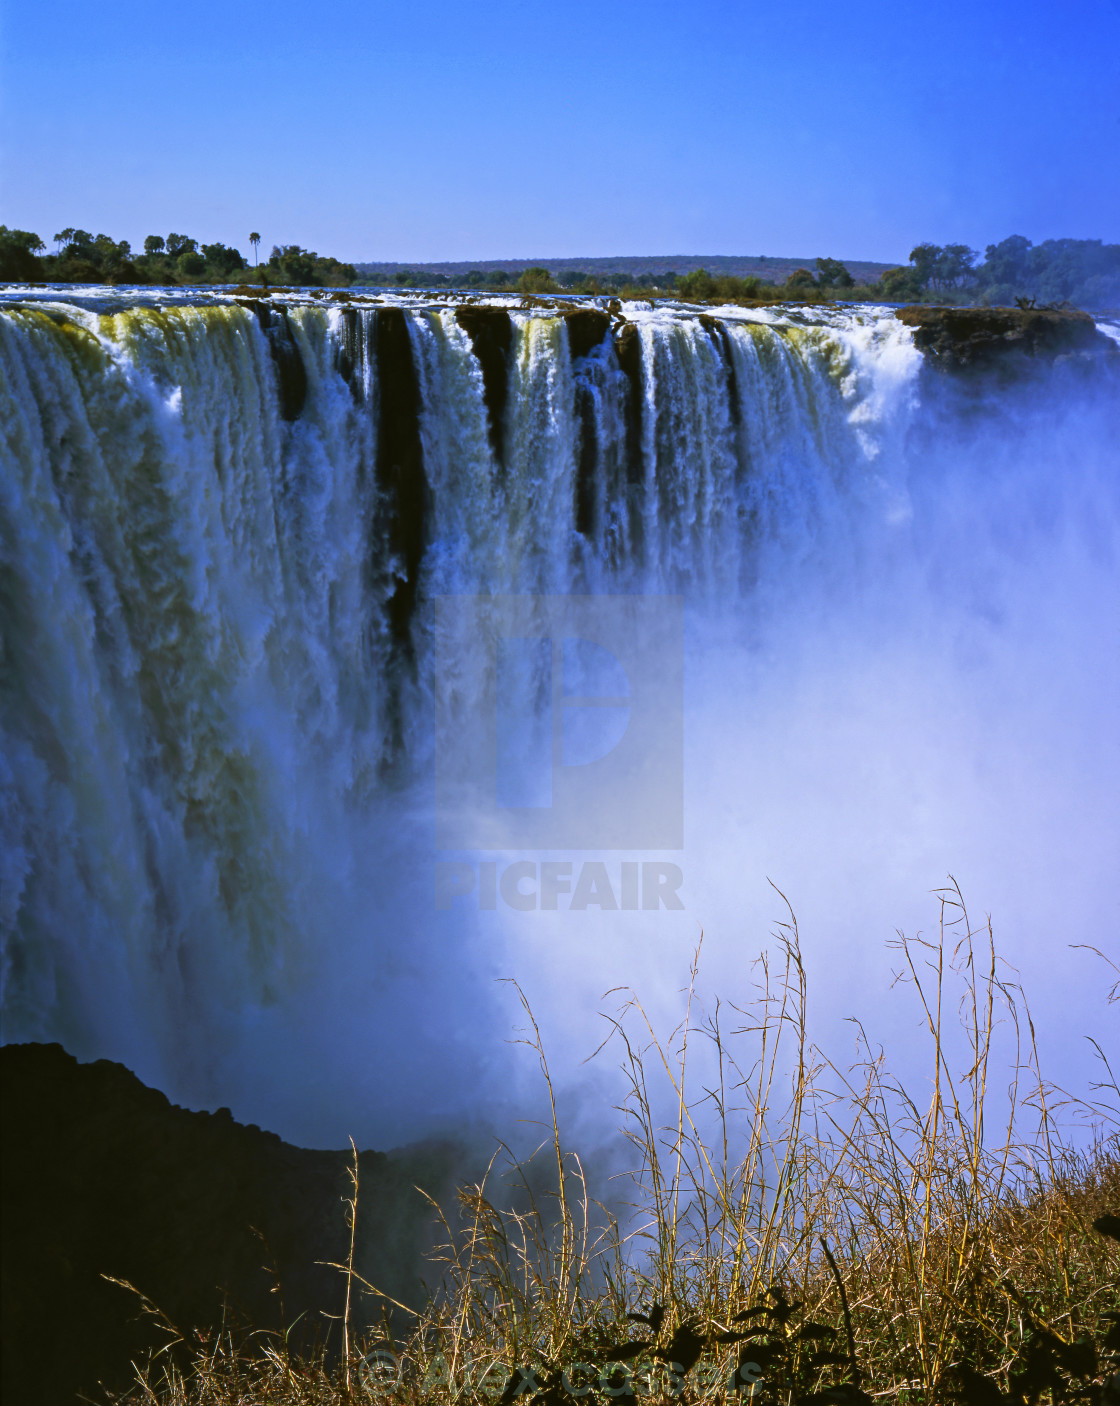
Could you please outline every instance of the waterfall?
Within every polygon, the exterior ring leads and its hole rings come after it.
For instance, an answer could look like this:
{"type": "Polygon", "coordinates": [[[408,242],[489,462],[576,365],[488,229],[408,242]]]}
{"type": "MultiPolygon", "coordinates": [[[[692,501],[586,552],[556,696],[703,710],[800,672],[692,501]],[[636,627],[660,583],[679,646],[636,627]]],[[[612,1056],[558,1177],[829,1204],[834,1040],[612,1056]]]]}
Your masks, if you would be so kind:
{"type": "MultiPolygon", "coordinates": [[[[424,298],[153,296],[9,292],[0,303],[0,890],[4,1039],[58,1039],[81,1057],[112,1056],[185,1102],[222,1102],[295,1138],[340,1141],[356,1126],[372,1141],[426,1132],[511,1096],[501,975],[533,983],[566,1048],[586,1054],[596,996],[623,975],[668,1001],[700,924],[708,931],[716,978],[731,981],[767,936],[769,877],[801,899],[819,934],[816,956],[845,953],[836,997],[858,1004],[888,937],[950,869],[982,889],[977,906],[1006,905],[1015,956],[1037,973],[1066,942],[1092,941],[1114,898],[1105,855],[1116,834],[1114,595],[1118,514],[1112,381],[1059,365],[1029,388],[978,393],[927,372],[908,332],[885,309],[733,310],[424,298]],[[682,911],[520,913],[471,898],[433,905],[438,603],[443,597],[681,597],[684,611],[684,851],[590,856],[605,865],[675,860],[685,874],[682,911]]],[[[454,686],[468,699],[485,694],[479,663],[465,658],[454,686]]],[[[1050,994],[1088,1010],[1072,977],[1050,994]]],[[[512,824],[495,862],[527,849],[512,824]]]]}

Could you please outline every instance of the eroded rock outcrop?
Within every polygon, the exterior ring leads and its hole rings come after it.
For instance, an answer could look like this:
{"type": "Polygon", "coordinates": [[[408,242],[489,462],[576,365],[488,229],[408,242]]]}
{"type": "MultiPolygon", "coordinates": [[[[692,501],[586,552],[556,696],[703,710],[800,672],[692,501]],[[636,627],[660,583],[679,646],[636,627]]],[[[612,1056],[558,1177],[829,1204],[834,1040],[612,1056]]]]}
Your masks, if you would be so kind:
{"type": "Polygon", "coordinates": [[[1023,357],[1050,359],[1071,354],[1120,355],[1116,344],[1098,330],[1091,316],[1081,310],[1058,308],[1001,308],[909,306],[897,309],[896,317],[914,330],[914,342],[933,364],[945,370],[958,371],[1004,365],[1023,357]]]}

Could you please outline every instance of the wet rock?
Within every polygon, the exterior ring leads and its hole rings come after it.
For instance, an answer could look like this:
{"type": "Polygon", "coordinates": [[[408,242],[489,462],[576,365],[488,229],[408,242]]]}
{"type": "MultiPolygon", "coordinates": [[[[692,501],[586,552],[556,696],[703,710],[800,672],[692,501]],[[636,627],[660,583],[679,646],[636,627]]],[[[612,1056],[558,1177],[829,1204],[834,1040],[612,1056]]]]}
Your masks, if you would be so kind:
{"type": "Polygon", "coordinates": [[[277,389],[281,417],[288,422],[298,418],[306,401],[307,387],[307,376],[302,357],[290,324],[287,310],[282,307],[272,307],[258,297],[246,299],[243,305],[252,310],[265,335],[276,374],[277,389]]]}
{"type": "MultiPolygon", "coordinates": [[[[185,1332],[219,1323],[226,1300],[231,1317],[267,1330],[292,1325],[292,1347],[339,1330],[322,1315],[342,1310],[344,1277],[317,1261],[344,1261],[349,1243],[341,1198],[349,1194],[348,1151],[311,1151],[289,1145],[275,1135],[235,1122],[227,1108],[213,1114],[177,1108],[118,1063],[80,1064],[59,1045],[25,1044],[0,1048],[3,1147],[2,1180],[2,1399],[23,1406],[51,1406],[98,1397],[97,1384],[121,1390],[133,1379],[132,1365],[168,1339],[142,1315],[137,1297],[102,1276],[128,1280],[185,1332]]],[[[359,1271],[401,1300],[418,1299],[427,1215],[412,1185],[418,1180],[440,1195],[448,1177],[451,1149],[432,1147],[408,1155],[360,1154],[359,1271]]]]}
{"type": "Polygon", "coordinates": [[[420,426],[420,393],[405,310],[391,307],[374,310],[375,352],[379,389],[377,475],[381,498],[381,529],[383,560],[392,561],[395,577],[386,607],[390,631],[407,658],[412,659],[411,623],[415,607],[430,506],[430,491],[424,470],[420,426]]]}
{"type": "Polygon", "coordinates": [[[1065,354],[1096,353],[1107,355],[1120,354],[1115,343],[1098,331],[1089,314],[1075,309],[1043,308],[965,308],[915,306],[898,308],[895,315],[903,324],[913,328],[915,345],[940,369],[957,372],[1006,364],[1022,357],[1052,359],[1065,354]]]}
{"type": "Polygon", "coordinates": [[[611,319],[607,312],[594,308],[581,308],[574,311],[562,314],[567,326],[570,356],[573,360],[588,355],[603,342],[610,329],[611,319]]]}
{"type": "Polygon", "coordinates": [[[740,425],[741,415],[736,368],[731,345],[731,338],[726,323],[708,314],[701,314],[699,320],[715,344],[723,362],[728,385],[728,402],[731,421],[736,426],[740,425]]]}
{"type": "Polygon", "coordinates": [[[371,321],[362,317],[357,309],[346,307],[339,310],[339,329],[336,344],[336,367],[347,384],[356,403],[361,401],[363,393],[362,369],[372,359],[373,353],[370,343],[371,321]]]}
{"type": "Polygon", "coordinates": [[[491,447],[499,465],[504,463],[504,418],[508,394],[509,364],[513,329],[508,309],[477,304],[471,304],[456,309],[456,320],[467,333],[475,356],[481,368],[491,447]]]}
{"type": "Polygon", "coordinates": [[[627,480],[631,483],[641,483],[643,475],[642,434],[643,400],[642,375],[642,344],[637,324],[625,322],[615,331],[615,348],[620,367],[628,378],[630,391],[627,400],[627,425],[626,438],[627,480]]]}

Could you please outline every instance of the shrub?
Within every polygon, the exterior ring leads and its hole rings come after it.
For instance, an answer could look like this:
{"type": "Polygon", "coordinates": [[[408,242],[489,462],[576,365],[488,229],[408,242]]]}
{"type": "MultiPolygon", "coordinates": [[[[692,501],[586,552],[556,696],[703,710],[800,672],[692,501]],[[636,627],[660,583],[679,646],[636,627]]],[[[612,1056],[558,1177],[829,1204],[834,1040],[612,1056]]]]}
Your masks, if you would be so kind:
{"type": "Polygon", "coordinates": [[[919,273],[915,268],[898,266],[885,271],[881,276],[879,286],[882,296],[889,301],[896,302],[913,301],[921,296],[922,285],[919,273]]]}
{"type": "Polygon", "coordinates": [[[702,301],[714,297],[718,290],[717,282],[707,270],[700,268],[677,278],[675,291],[685,301],[702,301]]]}
{"type": "Polygon", "coordinates": [[[517,281],[517,287],[521,292],[531,294],[542,294],[556,291],[556,286],[549,271],[545,267],[535,266],[524,270],[517,281]]]}

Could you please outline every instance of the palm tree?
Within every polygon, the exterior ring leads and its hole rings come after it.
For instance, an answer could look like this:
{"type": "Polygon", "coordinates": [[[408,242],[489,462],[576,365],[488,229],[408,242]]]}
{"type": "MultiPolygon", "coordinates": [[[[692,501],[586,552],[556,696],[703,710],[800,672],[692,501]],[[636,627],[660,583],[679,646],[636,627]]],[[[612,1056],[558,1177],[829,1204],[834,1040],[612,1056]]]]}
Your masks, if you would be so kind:
{"type": "Polygon", "coordinates": [[[257,249],[261,238],[260,234],[256,232],[252,232],[249,236],[249,240],[254,249],[254,265],[257,266],[258,262],[257,249]]]}

